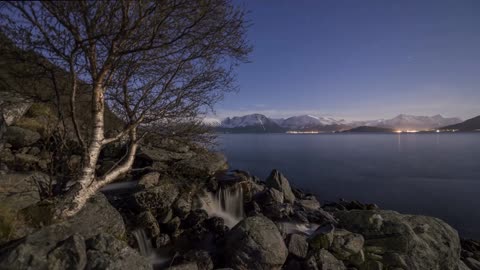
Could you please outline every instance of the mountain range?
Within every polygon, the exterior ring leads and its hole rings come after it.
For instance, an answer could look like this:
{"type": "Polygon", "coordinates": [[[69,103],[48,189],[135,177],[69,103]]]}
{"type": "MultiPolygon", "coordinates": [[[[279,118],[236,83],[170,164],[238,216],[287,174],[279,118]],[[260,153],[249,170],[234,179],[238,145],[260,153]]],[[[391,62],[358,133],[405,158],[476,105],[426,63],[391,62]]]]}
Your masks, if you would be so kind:
{"type": "Polygon", "coordinates": [[[215,126],[218,131],[231,133],[254,132],[276,133],[290,131],[306,131],[331,132],[344,131],[360,127],[378,127],[387,130],[430,130],[457,124],[463,121],[458,118],[446,118],[440,115],[428,116],[418,116],[402,114],[390,119],[383,119],[367,121],[348,121],[341,119],[340,120],[329,117],[319,117],[311,115],[303,115],[277,119],[268,117],[261,114],[250,114],[243,116],[228,117],[222,121],[209,121],[210,125],[215,126]]]}

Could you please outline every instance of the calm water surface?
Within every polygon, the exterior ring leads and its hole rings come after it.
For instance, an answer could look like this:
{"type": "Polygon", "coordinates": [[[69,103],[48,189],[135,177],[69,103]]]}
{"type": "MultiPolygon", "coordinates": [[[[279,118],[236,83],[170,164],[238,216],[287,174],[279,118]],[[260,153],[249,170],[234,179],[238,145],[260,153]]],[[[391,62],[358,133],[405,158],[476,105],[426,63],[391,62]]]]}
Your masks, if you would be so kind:
{"type": "Polygon", "coordinates": [[[392,209],[405,213],[429,215],[441,218],[457,229],[462,236],[480,239],[480,133],[466,133],[464,134],[332,134],[310,135],[266,134],[231,134],[219,136],[219,147],[226,155],[232,169],[244,169],[264,179],[273,168],[277,168],[285,174],[292,184],[316,195],[323,201],[334,200],[340,198],[375,203],[385,209],[392,209]]]}

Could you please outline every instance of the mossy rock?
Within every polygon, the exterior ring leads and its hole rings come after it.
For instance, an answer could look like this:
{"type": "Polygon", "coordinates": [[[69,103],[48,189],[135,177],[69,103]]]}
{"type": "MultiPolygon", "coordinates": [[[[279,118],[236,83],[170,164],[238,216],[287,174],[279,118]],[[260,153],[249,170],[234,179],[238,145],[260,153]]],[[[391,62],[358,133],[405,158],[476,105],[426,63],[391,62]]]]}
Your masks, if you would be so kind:
{"type": "Polygon", "coordinates": [[[11,239],[15,229],[17,220],[15,211],[5,205],[0,205],[0,244],[8,242],[11,239]]]}
{"type": "Polygon", "coordinates": [[[27,117],[33,118],[41,116],[49,118],[57,118],[55,111],[52,107],[53,106],[46,103],[33,103],[28,110],[25,115],[27,117]]]}

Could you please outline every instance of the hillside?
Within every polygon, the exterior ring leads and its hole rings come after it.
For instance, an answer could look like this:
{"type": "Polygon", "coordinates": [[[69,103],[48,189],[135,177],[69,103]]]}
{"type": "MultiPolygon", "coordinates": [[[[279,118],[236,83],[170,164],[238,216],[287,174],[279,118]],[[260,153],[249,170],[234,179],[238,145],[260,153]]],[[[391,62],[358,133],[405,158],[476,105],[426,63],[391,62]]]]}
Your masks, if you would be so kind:
{"type": "Polygon", "coordinates": [[[447,126],[440,128],[440,130],[457,130],[462,132],[473,131],[480,131],[480,116],[479,116],[472,118],[465,121],[461,123],[447,126]]]}
{"type": "Polygon", "coordinates": [[[349,132],[356,133],[354,132],[361,133],[390,133],[395,132],[395,130],[390,128],[377,127],[371,126],[360,126],[346,131],[344,132],[349,132]]]}

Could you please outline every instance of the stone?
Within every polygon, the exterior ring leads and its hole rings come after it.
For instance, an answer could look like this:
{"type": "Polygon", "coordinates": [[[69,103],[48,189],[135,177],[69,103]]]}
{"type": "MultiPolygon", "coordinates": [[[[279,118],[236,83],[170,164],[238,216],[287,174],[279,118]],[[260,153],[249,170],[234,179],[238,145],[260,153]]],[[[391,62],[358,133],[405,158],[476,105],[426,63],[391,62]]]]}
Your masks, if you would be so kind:
{"type": "Polygon", "coordinates": [[[289,253],[299,258],[306,258],[308,251],[308,247],[309,247],[306,236],[298,234],[290,234],[288,238],[287,245],[289,253]]]}
{"type": "Polygon", "coordinates": [[[168,267],[166,270],[200,270],[195,262],[188,262],[186,263],[185,263],[168,267]]]}
{"type": "Polygon", "coordinates": [[[467,258],[462,261],[472,270],[480,270],[480,262],[477,260],[473,258],[467,258]]]}
{"type": "Polygon", "coordinates": [[[31,106],[32,102],[25,97],[14,92],[0,91],[0,117],[4,122],[7,127],[13,124],[25,114],[31,106]]]}
{"type": "Polygon", "coordinates": [[[325,249],[322,249],[315,251],[309,259],[307,259],[306,264],[306,269],[331,270],[346,270],[346,268],[342,261],[339,260],[325,249]]]}
{"type": "Polygon", "coordinates": [[[157,172],[151,172],[146,174],[141,177],[138,183],[139,186],[142,186],[147,189],[155,186],[158,185],[160,176],[161,175],[157,172]]]}
{"type": "Polygon", "coordinates": [[[145,229],[148,236],[152,238],[157,237],[160,233],[160,229],[156,219],[150,211],[144,211],[138,215],[136,220],[138,225],[139,226],[145,229]]]}
{"type": "Polygon", "coordinates": [[[295,202],[295,196],[292,191],[289,183],[287,179],[277,170],[273,170],[270,175],[267,179],[265,184],[269,187],[274,188],[280,191],[284,194],[285,201],[291,203],[295,202]]]}
{"type": "Polygon", "coordinates": [[[111,235],[104,233],[102,233],[92,238],[87,240],[87,264],[85,270],[118,269],[152,270],[153,268],[149,260],[142,256],[135,250],[130,247],[124,242],[117,239],[111,235]]]}
{"type": "Polygon", "coordinates": [[[192,200],[188,193],[182,193],[172,205],[173,213],[181,218],[185,218],[189,213],[192,209],[192,200]]]}
{"type": "Polygon", "coordinates": [[[19,148],[32,145],[33,144],[37,142],[41,137],[39,133],[31,130],[15,126],[12,126],[8,127],[4,135],[5,140],[9,143],[15,148],[19,148]]]}
{"type": "MultiPolygon", "coordinates": [[[[50,182],[48,175],[38,172],[32,172],[30,173],[6,173],[0,176],[1,187],[0,192],[0,245],[9,241],[23,237],[34,230],[37,224],[31,225],[29,221],[23,213],[25,208],[36,205],[42,198],[50,182]]],[[[40,212],[36,214],[41,215],[40,212]]]]}
{"type": "Polygon", "coordinates": [[[308,210],[315,210],[319,209],[321,205],[320,204],[316,198],[310,198],[312,199],[308,199],[296,200],[296,203],[301,207],[308,210]]]}
{"type": "Polygon", "coordinates": [[[384,269],[383,264],[379,261],[374,261],[372,260],[367,262],[362,265],[361,270],[382,270],[384,269]]]}
{"type": "Polygon", "coordinates": [[[182,227],[185,228],[193,227],[194,226],[203,222],[207,219],[208,219],[208,213],[203,209],[197,209],[193,211],[189,213],[189,214],[186,218],[182,223],[182,227]]]}
{"type": "Polygon", "coordinates": [[[334,239],[334,235],[335,227],[331,224],[327,224],[325,225],[320,227],[316,229],[314,233],[310,236],[308,241],[310,245],[311,248],[315,250],[325,249],[329,249],[332,244],[334,239]]]}
{"type": "Polygon", "coordinates": [[[157,186],[133,193],[131,198],[133,204],[137,207],[141,209],[147,210],[151,209],[164,210],[168,210],[173,203],[177,197],[179,193],[178,188],[175,184],[168,181],[164,181],[166,182],[162,182],[157,186]]]}
{"type": "Polygon", "coordinates": [[[83,270],[86,264],[87,257],[86,252],[86,247],[84,239],[81,235],[74,234],[62,242],[56,247],[51,251],[47,254],[48,260],[48,269],[56,269],[60,270],[67,269],[74,269],[83,270]]]}
{"type": "Polygon", "coordinates": [[[158,249],[159,248],[169,245],[171,243],[171,239],[169,235],[167,234],[160,234],[155,240],[155,245],[158,249]]]}
{"type": "Polygon", "coordinates": [[[441,270],[454,269],[458,266],[461,250],[459,237],[457,232],[447,224],[439,219],[431,217],[412,215],[403,215],[394,211],[378,210],[352,210],[348,211],[341,211],[335,212],[335,217],[339,220],[339,225],[349,231],[360,234],[364,237],[366,247],[372,246],[381,248],[387,252],[382,255],[382,262],[385,268],[401,267],[405,269],[437,269],[441,270]],[[428,230],[423,230],[419,233],[415,228],[424,227],[428,224],[428,230]]]}
{"type": "MultiPolygon", "coordinates": [[[[334,235],[332,244],[329,250],[338,258],[343,260],[347,260],[351,257],[361,252],[365,241],[362,235],[350,232],[346,230],[340,229],[336,229],[333,234],[334,235]]],[[[359,263],[363,263],[364,258],[363,260],[359,263]]]]}
{"type": "Polygon", "coordinates": [[[190,158],[181,160],[176,163],[180,172],[184,175],[188,177],[200,177],[211,176],[220,171],[225,171],[229,168],[225,157],[223,154],[215,152],[210,152],[205,150],[201,150],[195,155],[190,158]]]}
{"type": "Polygon", "coordinates": [[[274,188],[269,188],[266,192],[266,199],[268,202],[269,203],[275,203],[282,204],[284,201],[284,197],[283,193],[278,190],[274,188]]]}
{"type": "MultiPolygon", "coordinates": [[[[48,258],[49,254],[56,248],[63,244],[76,247],[81,246],[80,235],[84,239],[88,239],[98,234],[103,233],[113,234],[118,237],[124,237],[125,233],[125,227],[121,214],[111,206],[103,194],[98,193],[92,197],[78,214],[65,221],[58,223],[45,226],[17,241],[5,252],[0,256],[0,265],[5,269],[49,269],[49,265],[52,261],[59,261],[48,258]],[[65,241],[73,236],[76,235],[72,239],[65,241]]],[[[77,261],[81,263],[81,255],[77,252],[70,257],[63,256],[61,250],[59,250],[61,266],[65,263],[77,261]]],[[[92,260],[89,252],[87,252],[87,264],[86,269],[99,269],[88,267],[92,260]]],[[[41,215],[41,212],[36,211],[37,215],[41,215]]],[[[48,219],[48,217],[42,217],[41,218],[48,219]]]]}
{"type": "Polygon", "coordinates": [[[227,249],[225,251],[225,258],[230,267],[241,270],[246,269],[280,269],[287,259],[288,251],[282,237],[275,224],[270,220],[262,216],[246,217],[224,236],[227,249]]]}
{"type": "Polygon", "coordinates": [[[197,265],[197,269],[202,270],[213,270],[214,267],[213,262],[208,252],[204,250],[190,250],[182,256],[185,261],[189,262],[193,262],[197,265]]]}

